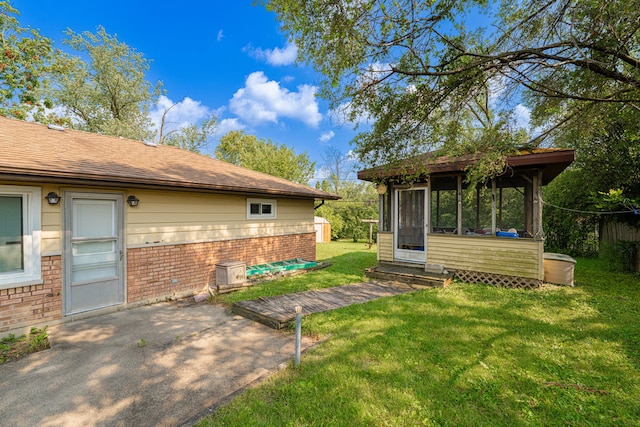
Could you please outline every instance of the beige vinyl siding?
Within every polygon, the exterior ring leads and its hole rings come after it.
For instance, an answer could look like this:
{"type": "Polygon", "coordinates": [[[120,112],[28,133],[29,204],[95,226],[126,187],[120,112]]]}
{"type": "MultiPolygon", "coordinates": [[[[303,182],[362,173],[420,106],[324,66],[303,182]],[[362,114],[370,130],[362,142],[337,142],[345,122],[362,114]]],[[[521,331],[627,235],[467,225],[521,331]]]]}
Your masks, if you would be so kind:
{"type": "Polygon", "coordinates": [[[41,253],[46,254],[59,254],[62,250],[62,209],[63,199],[56,205],[49,205],[45,198],[48,193],[52,191],[62,197],[62,192],[60,187],[46,185],[42,187],[42,195],[43,199],[41,203],[42,216],[41,221],[42,230],[41,235],[41,253]]]}
{"type": "Polygon", "coordinates": [[[450,236],[441,236],[430,234],[428,238],[427,258],[429,264],[440,264],[452,269],[456,269],[530,278],[543,280],[543,242],[526,239],[494,238],[490,237],[450,236]]]}
{"type": "Polygon", "coordinates": [[[151,244],[161,244],[208,241],[314,232],[313,200],[277,199],[277,218],[261,220],[255,219],[247,220],[247,196],[195,193],[136,191],[135,195],[141,200],[137,208],[125,207],[126,221],[127,246],[133,247],[151,244]]]}
{"type": "Polygon", "coordinates": [[[394,244],[393,232],[379,232],[377,236],[378,254],[378,260],[382,261],[393,262],[394,244]]]}

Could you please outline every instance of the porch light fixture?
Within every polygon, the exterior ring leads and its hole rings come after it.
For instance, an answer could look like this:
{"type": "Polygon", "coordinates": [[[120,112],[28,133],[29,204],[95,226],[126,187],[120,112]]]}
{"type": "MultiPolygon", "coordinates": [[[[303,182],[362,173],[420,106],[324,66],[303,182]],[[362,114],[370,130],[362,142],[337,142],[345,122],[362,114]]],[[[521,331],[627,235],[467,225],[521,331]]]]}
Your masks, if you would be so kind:
{"type": "Polygon", "coordinates": [[[127,204],[128,202],[129,206],[134,207],[138,206],[140,200],[133,195],[129,195],[127,199],[127,204]]]}
{"type": "Polygon", "coordinates": [[[384,195],[387,191],[387,187],[385,184],[381,183],[379,185],[378,183],[376,190],[377,188],[377,193],[380,195],[384,195]]]}
{"type": "Polygon", "coordinates": [[[46,197],[47,200],[50,205],[57,205],[59,202],[61,198],[57,193],[53,192],[49,192],[46,197]]]}

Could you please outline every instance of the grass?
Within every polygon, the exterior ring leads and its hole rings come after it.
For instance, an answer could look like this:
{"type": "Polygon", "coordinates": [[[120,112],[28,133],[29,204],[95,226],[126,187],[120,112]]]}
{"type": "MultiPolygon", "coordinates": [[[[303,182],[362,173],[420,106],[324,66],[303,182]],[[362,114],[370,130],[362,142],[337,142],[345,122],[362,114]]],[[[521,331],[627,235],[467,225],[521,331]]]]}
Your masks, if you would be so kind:
{"type": "MultiPolygon", "coordinates": [[[[598,260],[579,259],[576,268],[576,288],[549,286],[537,291],[524,291],[455,283],[445,289],[433,289],[374,301],[307,317],[303,320],[303,333],[332,337],[303,355],[301,366],[282,371],[255,389],[251,389],[201,422],[199,426],[237,425],[288,426],[354,425],[359,426],[426,426],[469,425],[479,426],[558,425],[637,425],[640,416],[640,276],[604,272],[598,260]]],[[[237,296],[243,298],[347,283],[363,279],[360,275],[365,266],[375,263],[375,255],[358,245],[329,243],[318,247],[319,259],[327,258],[335,264],[330,269],[256,287],[237,296]]]]}
{"type": "Polygon", "coordinates": [[[0,364],[21,358],[27,355],[46,349],[50,348],[50,344],[48,339],[47,328],[45,327],[41,329],[35,328],[31,328],[29,335],[24,335],[17,337],[13,334],[11,334],[1,340],[0,341],[0,364]]]}
{"type": "Polygon", "coordinates": [[[364,276],[364,269],[376,263],[376,248],[368,249],[368,244],[339,241],[341,242],[317,243],[317,260],[333,264],[329,267],[302,275],[296,275],[268,282],[263,282],[259,285],[243,289],[239,291],[214,297],[214,301],[222,302],[226,304],[231,304],[236,301],[253,299],[263,296],[271,296],[322,288],[337,286],[366,280],[364,276]]]}

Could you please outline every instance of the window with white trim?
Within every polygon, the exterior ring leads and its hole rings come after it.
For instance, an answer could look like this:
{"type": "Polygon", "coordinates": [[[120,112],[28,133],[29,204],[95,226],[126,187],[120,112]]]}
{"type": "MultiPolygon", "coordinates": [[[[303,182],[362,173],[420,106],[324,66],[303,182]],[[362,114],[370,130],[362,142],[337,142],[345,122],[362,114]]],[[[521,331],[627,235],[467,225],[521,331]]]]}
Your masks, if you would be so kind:
{"type": "Polygon", "coordinates": [[[277,204],[276,200],[268,199],[247,199],[247,219],[271,219],[276,218],[277,214],[277,204]]]}
{"type": "Polygon", "coordinates": [[[36,187],[6,186],[0,185],[0,289],[5,289],[16,286],[39,283],[41,279],[40,239],[41,225],[41,189],[36,187]]]}

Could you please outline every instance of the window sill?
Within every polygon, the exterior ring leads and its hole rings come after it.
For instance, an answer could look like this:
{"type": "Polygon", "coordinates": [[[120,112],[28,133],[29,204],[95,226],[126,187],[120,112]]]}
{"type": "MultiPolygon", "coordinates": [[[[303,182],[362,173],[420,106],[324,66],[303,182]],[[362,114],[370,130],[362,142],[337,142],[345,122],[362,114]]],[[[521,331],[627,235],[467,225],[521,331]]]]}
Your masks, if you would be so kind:
{"type": "Polygon", "coordinates": [[[9,281],[5,282],[0,282],[0,290],[12,289],[21,287],[39,285],[43,284],[44,282],[42,278],[32,279],[27,278],[23,279],[16,278],[16,280],[9,281]]]}

